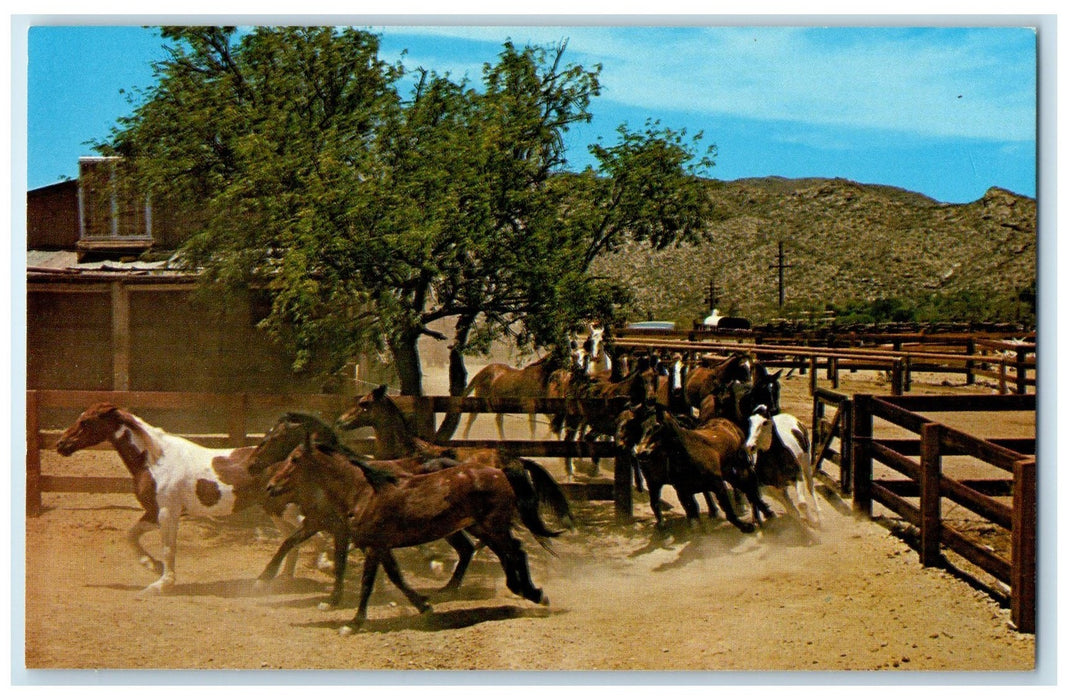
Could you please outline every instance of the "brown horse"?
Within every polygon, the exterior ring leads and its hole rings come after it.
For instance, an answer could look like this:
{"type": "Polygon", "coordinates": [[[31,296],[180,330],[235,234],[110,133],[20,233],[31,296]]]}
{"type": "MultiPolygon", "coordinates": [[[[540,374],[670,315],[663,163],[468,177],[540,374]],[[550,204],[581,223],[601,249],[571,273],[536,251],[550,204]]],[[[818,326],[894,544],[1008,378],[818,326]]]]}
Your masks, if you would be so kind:
{"type": "MultiPolygon", "coordinates": [[[[334,584],[331,594],[327,600],[319,604],[320,609],[325,610],[337,607],[341,601],[351,538],[344,514],[338,514],[325,496],[319,499],[305,498],[302,508],[302,518],[299,528],[287,537],[257,579],[257,588],[263,589],[277,574],[282,561],[291,550],[320,532],[329,533],[334,539],[334,584]]],[[[347,451],[334,432],[326,423],[311,415],[291,412],[282,416],[265,436],[261,444],[264,449],[251,462],[251,467],[259,469],[267,468],[279,447],[286,448],[285,456],[310,436],[338,451],[347,451]]],[[[459,464],[454,460],[443,458],[424,459],[412,456],[406,459],[378,460],[369,463],[375,468],[395,475],[428,473],[459,464]]],[[[458,560],[450,579],[441,590],[446,591],[458,588],[476,549],[470,538],[461,531],[452,534],[445,538],[457,553],[458,560]]],[[[272,461],[283,461],[284,457],[272,461]]],[[[350,457],[358,456],[349,452],[350,457]]]]}
{"type": "MultiPolygon", "coordinates": [[[[733,422],[725,419],[713,419],[693,429],[684,428],[671,413],[658,406],[642,420],[640,439],[636,442],[634,453],[637,457],[667,463],[666,469],[646,473],[652,503],[664,483],[672,485],[680,499],[689,522],[694,524],[700,516],[694,494],[707,491],[714,493],[728,520],[743,532],[753,532],[761,514],[769,518],[774,514],[760,496],[758,483],[745,448],[746,436],[733,422]],[[737,516],[727,489],[728,484],[740,489],[752,504],[754,524],[743,522],[737,516]]],[[[656,514],[660,504],[654,503],[653,509],[656,514]]]]}
{"type": "MultiPolygon", "coordinates": [[[[574,404],[563,418],[563,439],[569,441],[579,438],[589,443],[600,437],[614,439],[620,415],[627,405],[639,405],[656,396],[655,373],[650,371],[650,360],[643,356],[638,359],[629,374],[617,382],[578,373],[574,376],[568,386],[567,399],[598,399],[602,401],[585,404],[574,404]]],[[[565,459],[566,472],[569,479],[573,478],[573,459],[569,457],[565,459]]],[[[593,458],[592,476],[599,474],[599,459],[593,458]]]]}
{"type": "Polygon", "coordinates": [[[724,386],[733,381],[750,382],[754,360],[750,354],[739,352],[733,354],[725,360],[711,366],[699,366],[689,370],[684,385],[684,392],[687,403],[695,409],[700,409],[703,400],[710,395],[714,395],[724,386]]]}
{"type": "MultiPolygon", "coordinates": [[[[547,396],[550,379],[553,373],[561,367],[561,361],[556,352],[550,354],[522,368],[516,368],[503,363],[492,363],[481,369],[469,382],[463,395],[489,399],[507,398],[512,399],[543,398],[547,396]]],[[[503,427],[504,414],[498,412],[495,416],[499,438],[505,439],[503,427]]],[[[535,435],[537,414],[533,412],[529,414],[530,435],[532,439],[535,435]]],[[[464,439],[468,437],[472,425],[478,413],[470,413],[464,431],[464,439]]]]}
{"type": "Polygon", "coordinates": [[[278,467],[268,484],[269,494],[293,498],[299,504],[326,499],[332,511],[345,516],[353,544],[365,552],[358,609],[351,623],[340,630],[344,635],[355,631],[367,620],[367,607],[379,564],[384,568],[389,578],[421,613],[431,610],[427,598],[410,588],[404,580],[391,550],[427,543],[466,529],[481,540],[500,558],[509,589],[535,603],[548,604],[546,596],[532,582],[523,546],[510,529],[517,510],[523,523],[541,543],[559,533],[547,529],[537,512],[517,500],[509,480],[501,470],[479,464],[464,463],[428,474],[412,475],[393,474],[329,446],[312,443],[311,435],[278,467]]]}
{"type": "Polygon", "coordinates": [[[382,385],[362,397],[335,421],[336,427],[345,431],[368,426],[375,430],[375,457],[381,459],[390,459],[414,457],[420,460],[443,458],[476,462],[507,471],[514,477],[523,476],[528,488],[523,488],[519,495],[549,506],[557,517],[570,528],[572,519],[566,495],[546,469],[536,461],[515,456],[494,448],[445,447],[433,444],[419,438],[396,403],[387,394],[387,387],[382,385]]]}
{"type": "MultiPolygon", "coordinates": [[[[115,449],[132,476],[134,493],[145,512],[127,533],[126,540],[143,566],[154,571],[160,578],[141,592],[141,596],[165,593],[173,587],[176,579],[175,564],[178,525],[182,514],[216,518],[230,515],[254,505],[262,505],[284,534],[296,527],[283,519],[287,501],[266,498],[262,487],[269,475],[261,466],[282,460],[298,443],[228,449],[209,449],[150,425],[130,412],[108,403],[98,403],[88,408],[59,438],[56,449],[60,455],[69,456],[79,450],[107,441],[115,449]],[[155,559],[139,541],[146,532],[157,527],[161,530],[162,560],[155,559]]],[[[294,551],[285,573],[291,576],[296,562],[294,551]]]]}

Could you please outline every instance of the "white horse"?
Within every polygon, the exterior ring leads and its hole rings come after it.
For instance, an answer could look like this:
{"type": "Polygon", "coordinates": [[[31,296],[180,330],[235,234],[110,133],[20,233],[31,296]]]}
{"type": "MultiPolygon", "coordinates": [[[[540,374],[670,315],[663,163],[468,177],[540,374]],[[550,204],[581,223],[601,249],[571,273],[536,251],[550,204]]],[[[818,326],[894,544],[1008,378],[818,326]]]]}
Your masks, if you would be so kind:
{"type": "MultiPolygon", "coordinates": [[[[179,519],[182,514],[215,518],[229,515],[255,504],[263,505],[285,537],[296,529],[296,517],[285,501],[266,499],[265,486],[272,469],[251,473],[248,467],[253,457],[269,457],[267,464],[283,460],[286,454],[266,456],[256,447],[209,449],[150,425],[140,418],[111,404],[99,403],[88,408],[59,438],[56,451],[65,456],[106,441],[115,449],[132,476],[135,495],[145,512],[129,530],[126,539],[142,565],[156,572],[161,577],[141,591],[140,596],[158,595],[172,589],[176,581],[175,560],[179,519]],[[161,561],[153,558],[140,542],[142,534],[159,527],[162,545],[161,561]]],[[[291,577],[297,560],[295,550],[287,560],[284,572],[291,577]]]]}
{"type": "Polygon", "coordinates": [[[814,479],[809,452],[810,444],[805,426],[793,415],[781,413],[772,416],[765,405],[758,405],[749,417],[749,429],[745,448],[756,464],[759,484],[769,489],[770,494],[784,506],[791,515],[802,521],[801,514],[789,495],[789,489],[793,488],[797,493],[798,500],[805,498],[807,518],[817,527],[821,526],[819,506],[814,489],[814,479]]]}
{"type": "Polygon", "coordinates": [[[584,352],[586,373],[592,377],[600,376],[605,377],[611,375],[613,366],[612,359],[608,353],[604,343],[604,336],[605,328],[597,322],[589,324],[588,335],[582,346],[584,352]]]}

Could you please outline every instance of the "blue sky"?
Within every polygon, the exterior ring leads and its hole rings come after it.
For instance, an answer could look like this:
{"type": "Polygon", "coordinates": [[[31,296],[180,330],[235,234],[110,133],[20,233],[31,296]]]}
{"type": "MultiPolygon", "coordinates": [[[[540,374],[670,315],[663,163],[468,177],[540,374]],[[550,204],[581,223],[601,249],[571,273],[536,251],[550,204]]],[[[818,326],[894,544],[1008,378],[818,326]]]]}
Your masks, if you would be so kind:
{"type": "MultiPolygon", "coordinates": [[[[828,26],[674,26],[651,26],[589,25],[583,26],[372,25],[368,28],[382,35],[382,58],[403,62],[477,80],[483,63],[494,61],[503,41],[542,44],[568,40],[567,59],[586,66],[602,63],[602,95],[593,102],[594,123],[572,131],[567,138],[569,163],[579,169],[589,162],[585,146],[599,137],[611,141],[620,122],[639,129],[650,117],[665,126],[702,132],[719,150],[711,176],[723,180],[761,176],[836,177],[915,190],[947,203],[973,201],[993,185],[1033,197],[1036,191],[1036,33],[1023,26],[828,26]]],[[[32,26],[28,34],[26,187],[35,188],[77,175],[77,157],[92,154],[85,142],[106,138],[116,118],[131,111],[127,98],[133,88],[151,85],[151,61],[164,56],[157,32],[138,26],[32,26]]]]}

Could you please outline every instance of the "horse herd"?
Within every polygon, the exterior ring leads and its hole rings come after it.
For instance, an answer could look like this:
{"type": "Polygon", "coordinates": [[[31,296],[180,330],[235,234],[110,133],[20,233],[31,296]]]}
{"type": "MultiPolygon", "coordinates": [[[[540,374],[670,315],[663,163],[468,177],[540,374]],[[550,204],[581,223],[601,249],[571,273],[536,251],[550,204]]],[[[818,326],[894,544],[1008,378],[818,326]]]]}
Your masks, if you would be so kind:
{"type": "MultiPolygon", "coordinates": [[[[327,610],[340,604],[349,549],[361,548],[364,558],[356,616],[340,630],[350,634],[366,622],[368,602],[379,566],[420,613],[430,609],[427,597],[408,587],[391,550],[445,540],[457,553],[457,563],[445,589],[459,587],[479,541],[499,558],[509,590],[537,604],[548,604],[548,598],[532,581],[523,544],[512,531],[516,518],[543,547],[575,524],[564,491],[543,465],[501,449],[444,447],[418,436],[382,385],[360,398],[331,425],[309,414],[285,413],[256,446],[212,450],[160,429],[120,407],[105,403],[91,405],[59,438],[56,449],[62,456],[108,441],[132,475],[135,495],[144,511],[125,538],[140,562],[160,576],[139,595],[156,595],[174,589],[178,523],[182,514],[221,518],[258,504],[272,517],[286,537],[256,581],[261,588],[280,573],[293,576],[298,546],[320,532],[333,536],[334,580],[331,594],[319,607],[327,610]],[[346,447],[338,432],[373,427],[376,436],[374,457],[359,455],[346,447]],[[140,542],[143,534],[159,527],[163,554],[156,560],[140,542]],[[547,511],[559,527],[545,523],[547,511]]],[[[778,378],[744,352],[688,371],[678,356],[664,361],[653,355],[611,358],[596,327],[584,343],[572,342],[569,364],[542,360],[522,369],[490,364],[471,380],[467,393],[482,396],[555,396],[574,399],[627,398],[622,409],[619,401],[566,401],[570,409],[550,416],[550,426],[563,439],[612,439],[619,459],[633,460],[636,488],[647,486],[658,527],[664,523],[659,493],[665,484],[674,487],[690,523],[698,519],[697,494],[703,494],[711,516],[716,514],[713,495],[729,521],[744,532],[752,532],[774,513],[760,497],[766,489],[805,527],[819,527],[819,511],[813,490],[806,430],[795,417],[779,412],[778,378]],[[804,519],[788,494],[803,482],[808,511],[804,519]],[[749,502],[753,522],[742,521],[735,509],[740,492],[749,502]]]]}

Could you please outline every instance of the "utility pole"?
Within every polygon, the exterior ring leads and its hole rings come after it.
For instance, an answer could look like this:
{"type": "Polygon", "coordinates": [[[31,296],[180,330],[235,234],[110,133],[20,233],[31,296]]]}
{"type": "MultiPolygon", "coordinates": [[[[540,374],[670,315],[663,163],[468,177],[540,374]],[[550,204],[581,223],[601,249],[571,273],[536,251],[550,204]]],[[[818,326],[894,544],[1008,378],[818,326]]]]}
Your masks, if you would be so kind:
{"type": "Polygon", "coordinates": [[[714,276],[709,282],[708,294],[705,300],[708,308],[710,311],[715,309],[718,299],[716,291],[716,286],[714,276]]]}
{"type": "Polygon", "coordinates": [[[785,289],[784,282],[784,273],[785,269],[793,266],[785,263],[784,258],[784,244],[779,240],[778,247],[777,264],[769,265],[769,269],[778,269],[778,302],[780,309],[784,306],[785,289]]]}

